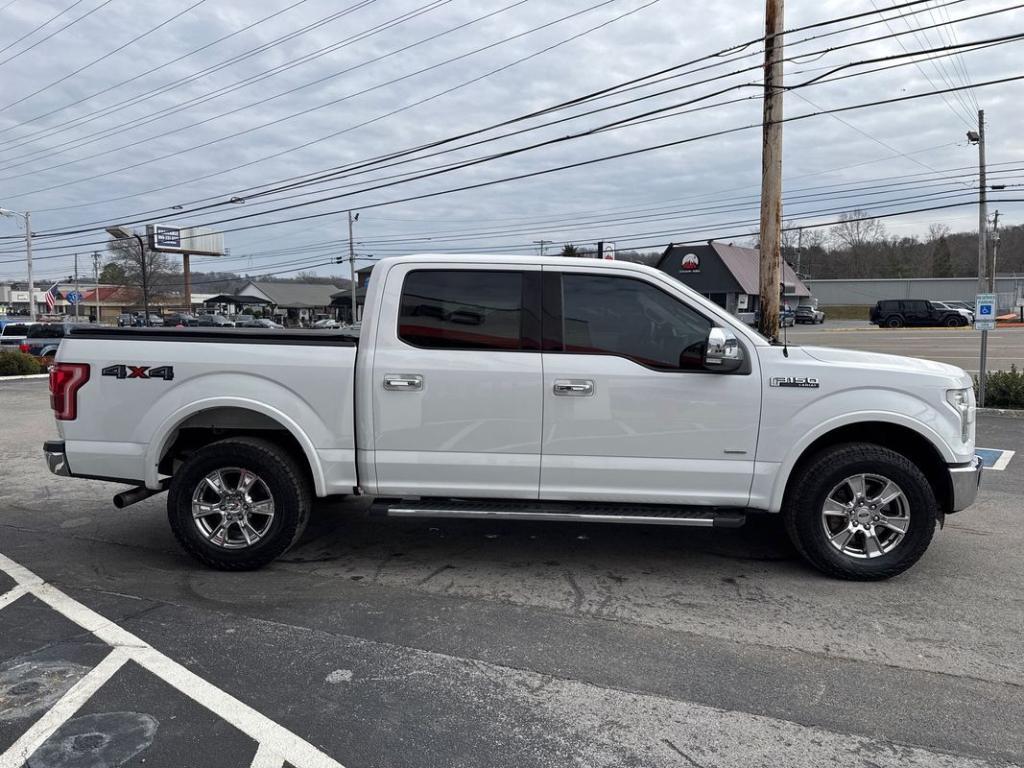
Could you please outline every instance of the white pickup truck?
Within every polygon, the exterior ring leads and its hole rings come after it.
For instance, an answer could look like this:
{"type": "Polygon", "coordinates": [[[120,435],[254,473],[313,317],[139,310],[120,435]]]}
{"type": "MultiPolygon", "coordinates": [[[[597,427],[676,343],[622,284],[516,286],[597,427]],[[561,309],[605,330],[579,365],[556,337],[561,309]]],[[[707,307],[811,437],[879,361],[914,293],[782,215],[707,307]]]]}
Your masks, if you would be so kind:
{"type": "Polygon", "coordinates": [[[938,521],[975,501],[982,466],[975,454],[975,403],[970,376],[954,366],[904,357],[771,343],[716,305],[660,271],[630,263],[554,258],[423,255],[383,260],[373,270],[359,338],[335,331],[75,327],[61,345],[51,375],[51,399],[61,439],[44,444],[47,463],[55,474],[133,484],[114,500],[121,507],[167,489],[169,522],[182,547],[210,567],[239,570],[260,567],[287,551],[303,530],[314,497],[365,494],[375,497],[374,508],[390,515],[735,527],[754,513],[780,513],[793,542],[809,563],[831,576],[863,580],[889,577],[910,567],[926,550],[938,521]]]}

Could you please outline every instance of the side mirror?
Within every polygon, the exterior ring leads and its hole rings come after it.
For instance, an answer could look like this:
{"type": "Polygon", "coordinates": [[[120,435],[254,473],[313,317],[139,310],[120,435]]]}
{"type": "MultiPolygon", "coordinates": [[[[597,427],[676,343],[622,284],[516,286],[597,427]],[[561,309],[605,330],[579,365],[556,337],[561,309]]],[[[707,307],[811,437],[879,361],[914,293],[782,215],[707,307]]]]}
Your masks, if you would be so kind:
{"type": "Polygon", "coordinates": [[[743,363],[743,352],[736,337],[730,330],[720,327],[714,327],[709,330],[704,357],[704,366],[709,370],[721,373],[730,373],[739,369],[743,363]]]}

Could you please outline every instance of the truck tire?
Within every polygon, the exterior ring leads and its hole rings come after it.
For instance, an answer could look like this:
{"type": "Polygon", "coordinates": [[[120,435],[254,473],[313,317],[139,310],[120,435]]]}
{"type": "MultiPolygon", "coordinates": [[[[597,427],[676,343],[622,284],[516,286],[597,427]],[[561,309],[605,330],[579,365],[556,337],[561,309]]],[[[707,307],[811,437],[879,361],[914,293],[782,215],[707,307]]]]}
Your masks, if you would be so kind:
{"type": "Polygon", "coordinates": [[[966,324],[966,320],[964,318],[957,316],[950,316],[946,318],[946,319],[944,324],[948,327],[958,327],[962,326],[966,324]]]}
{"type": "Polygon", "coordinates": [[[168,517],[173,533],[183,548],[197,560],[215,569],[238,571],[261,568],[286,552],[300,537],[308,521],[312,499],[309,481],[294,459],[284,450],[270,441],[246,437],[236,437],[214,442],[194,452],[173,476],[168,493],[168,517]]]}
{"type": "Polygon", "coordinates": [[[791,480],[782,509],[786,529],[795,547],[806,561],[825,574],[842,579],[867,581],[887,579],[908,569],[923,555],[931,540],[939,514],[938,505],[929,482],[919,468],[905,457],[889,449],[870,443],[847,443],[825,449],[803,464],[791,480]]]}
{"type": "Polygon", "coordinates": [[[885,319],[884,323],[885,327],[894,328],[902,327],[904,324],[903,318],[900,316],[890,316],[885,319]]]}

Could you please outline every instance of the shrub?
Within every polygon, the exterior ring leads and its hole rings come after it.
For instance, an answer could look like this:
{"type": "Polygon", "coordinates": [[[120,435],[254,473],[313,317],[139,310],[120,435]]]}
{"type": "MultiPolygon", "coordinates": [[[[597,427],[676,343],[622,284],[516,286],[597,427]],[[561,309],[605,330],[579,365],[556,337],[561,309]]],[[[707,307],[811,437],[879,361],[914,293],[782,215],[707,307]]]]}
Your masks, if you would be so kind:
{"type": "Polygon", "coordinates": [[[44,371],[41,364],[33,357],[16,350],[4,350],[0,352],[0,376],[9,376],[38,374],[44,371]]]}
{"type": "MultiPolygon", "coordinates": [[[[996,371],[988,373],[985,407],[1024,409],[1024,373],[1012,364],[1008,371],[996,371]]],[[[977,395],[978,387],[978,382],[975,378],[975,390],[977,395]]]]}

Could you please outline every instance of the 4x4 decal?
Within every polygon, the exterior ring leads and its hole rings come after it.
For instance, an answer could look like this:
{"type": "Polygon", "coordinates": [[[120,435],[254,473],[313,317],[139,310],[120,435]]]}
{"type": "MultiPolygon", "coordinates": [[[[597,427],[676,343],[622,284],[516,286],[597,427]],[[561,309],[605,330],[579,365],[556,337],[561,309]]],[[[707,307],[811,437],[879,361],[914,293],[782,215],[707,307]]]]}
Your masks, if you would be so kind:
{"type": "Polygon", "coordinates": [[[110,376],[120,379],[161,379],[165,381],[171,381],[174,377],[173,366],[159,366],[155,367],[118,364],[105,367],[101,372],[103,376],[110,376]]]}

